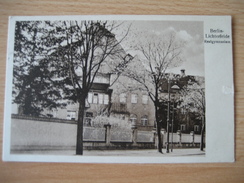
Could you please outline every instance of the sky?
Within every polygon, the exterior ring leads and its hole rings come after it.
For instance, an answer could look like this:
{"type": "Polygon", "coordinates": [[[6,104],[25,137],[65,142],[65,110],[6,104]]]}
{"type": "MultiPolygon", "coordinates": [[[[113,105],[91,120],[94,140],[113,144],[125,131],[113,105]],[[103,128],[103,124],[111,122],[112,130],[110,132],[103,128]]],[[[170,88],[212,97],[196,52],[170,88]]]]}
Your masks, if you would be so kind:
{"type": "Polygon", "coordinates": [[[150,41],[154,39],[159,40],[165,36],[169,32],[175,32],[178,40],[184,41],[187,43],[182,50],[182,62],[175,67],[169,69],[168,72],[179,74],[181,69],[185,69],[186,75],[192,75],[203,76],[205,75],[204,68],[204,56],[203,33],[203,22],[183,21],[125,21],[119,28],[119,29],[115,31],[116,38],[119,40],[125,33],[129,25],[131,25],[129,33],[126,38],[121,44],[124,49],[133,56],[138,55],[138,52],[133,51],[133,47],[139,44],[145,43],[149,40],[150,41]]]}

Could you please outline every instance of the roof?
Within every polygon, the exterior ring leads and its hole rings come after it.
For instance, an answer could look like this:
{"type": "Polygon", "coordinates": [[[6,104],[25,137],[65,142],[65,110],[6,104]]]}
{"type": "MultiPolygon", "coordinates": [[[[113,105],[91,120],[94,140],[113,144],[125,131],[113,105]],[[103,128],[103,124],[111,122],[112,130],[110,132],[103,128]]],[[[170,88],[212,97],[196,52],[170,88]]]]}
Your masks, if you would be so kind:
{"type": "MultiPolygon", "coordinates": [[[[175,89],[177,85],[181,90],[184,86],[186,86],[189,82],[194,81],[192,82],[196,81],[195,76],[188,75],[186,76],[180,77],[177,75],[175,75],[174,79],[171,80],[170,85],[171,87],[175,85],[175,89]]],[[[167,93],[168,91],[168,80],[167,78],[163,78],[162,80],[161,78],[160,85],[160,91],[164,93],[167,93]]]]}
{"type": "Polygon", "coordinates": [[[93,83],[91,88],[92,90],[105,91],[106,92],[108,90],[110,85],[105,83],[93,83]]]}

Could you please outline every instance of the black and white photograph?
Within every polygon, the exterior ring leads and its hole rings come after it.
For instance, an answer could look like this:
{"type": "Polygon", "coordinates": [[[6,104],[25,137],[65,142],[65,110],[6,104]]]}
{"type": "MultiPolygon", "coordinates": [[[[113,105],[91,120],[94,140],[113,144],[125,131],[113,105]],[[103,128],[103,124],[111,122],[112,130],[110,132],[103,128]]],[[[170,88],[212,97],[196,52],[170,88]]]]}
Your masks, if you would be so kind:
{"type": "MultiPolygon", "coordinates": [[[[212,73],[218,74],[218,69],[214,70],[216,63],[208,63],[206,55],[208,50],[204,45],[219,46],[231,45],[231,40],[223,28],[210,28],[207,35],[204,18],[190,20],[186,18],[140,19],[126,16],[124,19],[116,17],[83,16],[70,18],[32,17],[17,18],[11,21],[9,44],[8,70],[10,74],[6,80],[8,86],[5,102],[5,132],[5,149],[9,157],[19,157],[23,161],[42,161],[59,162],[54,157],[63,157],[62,162],[67,157],[71,157],[70,161],[87,162],[96,157],[95,162],[100,162],[99,158],[103,158],[101,162],[118,162],[122,161],[139,163],[143,162],[156,163],[161,158],[167,162],[185,162],[189,161],[203,162],[217,142],[212,136],[222,130],[220,123],[225,124],[224,120],[213,119],[206,114],[219,113],[212,103],[220,102],[211,91],[220,92],[212,87],[212,73]],[[215,131],[211,126],[215,122],[219,128],[215,131]],[[211,83],[207,85],[208,79],[211,83]]],[[[228,96],[232,94],[232,88],[227,85],[222,85],[221,94],[228,96]]],[[[231,130],[234,121],[229,121],[231,130]]],[[[221,106],[227,104],[222,100],[221,106]]],[[[222,138],[217,135],[216,139],[222,138]]]]}

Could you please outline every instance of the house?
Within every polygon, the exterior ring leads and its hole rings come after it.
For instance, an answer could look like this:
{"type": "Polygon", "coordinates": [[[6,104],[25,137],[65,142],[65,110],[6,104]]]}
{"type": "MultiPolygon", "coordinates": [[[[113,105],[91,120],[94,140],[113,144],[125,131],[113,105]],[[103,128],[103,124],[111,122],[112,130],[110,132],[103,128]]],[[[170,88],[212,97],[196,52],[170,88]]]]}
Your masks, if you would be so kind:
{"type": "Polygon", "coordinates": [[[170,92],[170,122],[172,123],[173,120],[173,131],[175,132],[179,130],[182,132],[187,133],[193,131],[196,133],[200,133],[201,130],[202,120],[197,110],[193,111],[189,108],[195,106],[188,106],[191,105],[195,105],[192,103],[187,106],[182,104],[184,99],[183,94],[185,87],[192,85],[197,82],[203,82],[204,84],[204,77],[198,76],[186,75],[185,71],[186,70],[182,69],[180,74],[172,74],[166,73],[165,76],[160,82],[161,87],[160,88],[160,98],[162,111],[163,125],[162,127],[166,129],[167,123],[168,102],[169,94],[170,92]],[[175,91],[174,88],[177,88],[178,86],[178,91],[175,91]],[[171,77],[171,79],[170,80],[167,78],[171,77]],[[170,91],[169,89],[170,86],[170,91]]]}
{"type": "MultiPolygon", "coordinates": [[[[147,131],[151,131],[154,126],[155,114],[154,109],[154,105],[146,92],[139,90],[132,90],[134,91],[127,90],[122,86],[126,85],[127,86],[134,83],[134,81],[123,76],[119,77],[115,83],[111,87],[110,85],[113,80],[116,76],[115,74],[105,74],[99,73],[96,77],[86,100],[86,106],[84,124],[86,126],[96,126],[95,122],[96,122],[95,118],[99,116],[104,116],[110,115],[119,119],[123,120],[130,121],[131,125],[139,130],[147,131]]],[[[56,117],[69,120],[78,120],[78,104],[70,103],[64,108],[55,109],[53,113],[53,117],[56,117]]]]}
{"type": "Polygon", "coordinates": [[[150,98],[149,97],[147,92],[139,89],[136,87],[134,87],[138,84],[134,80],[124,76],[121,76],[116,83],[112,86],[113,90],[112,98],[111,115],[113,115],[119,118],[124,119],[131,122],[132,126],[137,128],[139,130],[148,131],[152,130],[154,126],[155,116],[154,105],[150,98]]]}

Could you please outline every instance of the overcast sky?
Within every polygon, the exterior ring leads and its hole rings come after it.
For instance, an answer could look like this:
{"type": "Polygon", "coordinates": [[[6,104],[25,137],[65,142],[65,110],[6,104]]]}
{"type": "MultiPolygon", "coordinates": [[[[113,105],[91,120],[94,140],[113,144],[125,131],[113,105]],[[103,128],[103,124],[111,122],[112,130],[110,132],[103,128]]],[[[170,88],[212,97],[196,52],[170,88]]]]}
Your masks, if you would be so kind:
{"type": "Polygon", "coordinates": [[[123,24],[117,32],[115,32],[116,36],[119,39],[121,35],[125,33],[126,27],[131,24],[130,32],[129,33],[122,45],[125,50],[133,55],[138,54],[131,49],[131,45],[133,47],[141,42],[152,39],[156,39],[161,37],[170,31],[175,32],[178,39],[186,42],[186,46],[184,47],[183,54],[184,61],[177,67],[173,68],[168,72],[179,73],[181,69],[185,69],[187,75],[193,75],[204,76],[204,56],[203,33],[203,22],[181,21],[128,21],[123,24]]]}

